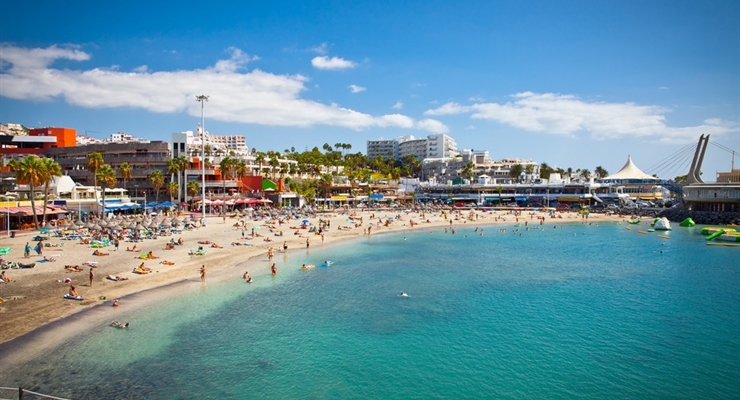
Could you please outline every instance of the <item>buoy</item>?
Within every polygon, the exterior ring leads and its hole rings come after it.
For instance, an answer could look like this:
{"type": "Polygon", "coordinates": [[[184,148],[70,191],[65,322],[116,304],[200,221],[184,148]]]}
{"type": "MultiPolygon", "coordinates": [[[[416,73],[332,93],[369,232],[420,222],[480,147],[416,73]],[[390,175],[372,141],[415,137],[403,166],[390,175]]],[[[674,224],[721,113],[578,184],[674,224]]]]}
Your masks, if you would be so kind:
{"type": "Polygon", "coordinates": [[[670,239],[670,236],[664,235],[656,235],[659,237],[665,239],[670,239]]]}

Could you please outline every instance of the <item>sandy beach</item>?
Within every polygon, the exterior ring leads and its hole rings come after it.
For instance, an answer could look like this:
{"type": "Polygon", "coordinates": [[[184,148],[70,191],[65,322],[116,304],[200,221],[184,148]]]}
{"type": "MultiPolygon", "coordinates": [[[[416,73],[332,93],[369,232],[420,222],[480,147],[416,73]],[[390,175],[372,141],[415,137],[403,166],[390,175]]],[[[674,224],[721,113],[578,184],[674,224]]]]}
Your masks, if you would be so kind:
{"type": "MultiPolygon", "coordinates": [[[[12,251],[3,259],[23,263],[35,262],[35,268],[4,270],[12,282],[0,284],[0,344],[15,339],[38,328],[101,304],[110,304],[118,298],[124,306],[126,296],[179,282],[200,284],[200,267],[205,264],[208,276],[232,274],[234,279],[241,279],[245,268],[234,268],[245,264],[251,274],[269,270],[268,251],[272,247],[276,254],[283,253],[284,242],[290,250],[305,248],[307,237],[312,248],[340,240],[403,230],[445,229],[473,225],[503,224],[507,226],[528,223],[539,223],[538,218],[544,217],[546,225],[569,223],[595,223],[601,221],[620,221],[623,217],[592,213],[587,220],[573,212],[557,213],[553,218],[540,211],[522,210],[518,216],[510,211],[463,210],[443,213],[439,211],[421,213],[399,210],[354,210],[319,214],[308,219],[307,229],[301,229],[302,218],[282,222],[276,219],[248,218],[233,216],[208,218],[204,226],[169,236],[164,236],[135,243],[121,241],[117,252],[113,245],[98,249],[77,240],[64,240],[53,236],[46,242],[52,245],[43,249],[43,257],[31,250],[31,258],[24,258],[24,247],[27,241],[33,250],[35,243],[32,239],[38,232],[22,232],[14,238],[3,238],[0,247],[11,247],[12,251]],[[330,224],[323,236],[308,231],[311,226],[318,226],[320,218],[330,224]],[[67,300],[62,297],[69,292],[70,284],[75,286],[83,300],[67,300]],[[142,275],[132,272],[143,263],[152,271],[142,275]],[[167,242],[183,239],[183,244],[167,250],[167,242]],[[80,272],[68,272],[65,268],[68,264],[82,267],[80,272]],[[85,262],[94,262],[92,287],[89,281],[90,268],[85,262]],[[151,252],[157,259],[139,259],[140,254],[151,252]],[[191,255],[200,245],[206,250],[205,255],[191,255]],[[109,275],[125,278],[119,282],[108,279],[109,275]],[[109,254],[101,256],[92,255],[95,250],[109,254]],[[56,258],[53,262],[44,261],[44,256],[56,258]],[[126,251],[136,243],[138,251],[126,251]],[[255,238],[250,236],[255,226],[255,238]],[[242,222],[246,229],[238,227],[242,222]]],[[[284,258],[276,258],[277,268],[283,267],[284,258]]],[[[300,268],[289,264],[284,267],[300,268]]]]}

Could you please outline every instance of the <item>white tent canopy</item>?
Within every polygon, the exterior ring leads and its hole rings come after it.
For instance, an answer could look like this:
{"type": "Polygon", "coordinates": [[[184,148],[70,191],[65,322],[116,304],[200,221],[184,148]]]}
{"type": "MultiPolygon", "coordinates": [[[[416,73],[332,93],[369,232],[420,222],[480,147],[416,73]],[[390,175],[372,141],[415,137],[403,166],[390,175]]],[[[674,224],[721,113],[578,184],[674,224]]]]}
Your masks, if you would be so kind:
{"type": "Polygon", "coordinates": [[[629,155],[627,161],[623,167],[617,172],[602,179],[605,180],[659,180],[659,178],[654,177],[644,172],[637,167],[632,161],[629,155]]]}

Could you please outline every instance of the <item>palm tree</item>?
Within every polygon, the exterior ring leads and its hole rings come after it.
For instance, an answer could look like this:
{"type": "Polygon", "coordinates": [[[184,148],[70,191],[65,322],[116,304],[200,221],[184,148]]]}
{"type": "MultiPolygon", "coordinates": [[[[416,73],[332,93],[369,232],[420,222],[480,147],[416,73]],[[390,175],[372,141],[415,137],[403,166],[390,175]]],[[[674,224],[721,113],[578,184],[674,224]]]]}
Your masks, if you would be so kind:
{"type": "Polygon", "coordinates": [[[530,182],[531,182],[532,178],[532,175],[534,171],[534,165],[532,164],[527,164],[525,167],[525,171],[528,177],[530,182]]]}
{"type": "Polygon", "coordinates": [[[93,177],[94,195],[95,201],[97,205],[97,172],[100,167],[104,164],[104,160],[100,152],[93,152],[88,154],[86,166],[89,172],[91,172],[93,177]]]}
{"type": "Polygon", "coordinates": [[[170,194],[171,200],[169,201],[174,202],[174,197],[180,193],[179,186],[180,185],[176,182],[172,181],[168,183],[167,188],[167,192],[170,194]]]}
{"type": "Polygon", "coordinates": [[[32,210],[34,218],[34,225],[35,229],[39,229],[37,215],[35,207],[35,187],[39,186],[43,181],[44,173],[45,175],[44,165],[36,155],[30,155],[23,158],[14,166],[16,174],[16,182],[19,184],[28,184],[32,210]]]}
{"type": "Polygon", "coordinates": [[[474,175],[473,170],[475,168],[475,164],[471,161],[468,161],[468,162],[464,167],[462,171],[462,177],[467,178],[471,181],[474,175]]]}
{"type": "MultiPolygon", "coordinates": [[[[56,161],[50,158],[40,158],[43,168],[43,179],[40,183],[44,184],[44,204],[45,206],[48,200],[48,196],[49,186],[52,181],[55,177],[62,176],[62,172],[61,167],[56,161]]],[[[47,208],[44,206],[43,214],[42,218],[42,222],[45,222],[46,218],[46,214],[47,208]]]]}
{"type": "Polygon", "coordinates": [[[280,164],[277,154],[273,154],[268,163],[270,167],[271,171],[271,176],[274,181],[275,179],[275,173],[276,169],[280,164]]]}
{"type": "Polygon", "coordinates": [[[189,180],[187,184],[186,190],[191,199],[200,192],[200,183],[196,180],[189,180]]]}
{"type": "MultiPolygon", "coordinates": [[[[170,182],[175,182],[174,177],[178,177],[176,178],[179,179],[180,163],[176,158],[172,158],[167,161],[166,166],[166,170],[170,177],[170,182]]],[[[174,201],[171,195],[171,202],[175,202],[174,201]]],[[[169,185],[167,190],[169,193],[169,185]]],[[[179,189],[179,184],[178,187],[179,189]]]]}
{"type": "Polygon", "coordinates": [[[158,202],[158,197],[160,189],[164,186],[165,180],[163,172],[160,170],[154,170],[150,175],[149,179],[152,187],[155,191],[156,195],[155,196],[155,201],[158,202]]]}
{"type": "Polygon", "coordinates": [[[223,189],[224,197],[226,194],[226,181],[231,179],[233,177],[236,164],[236,159],[227,156],[221,159],[219,166],[221,172],[221,176],[223,184],[223,189]]]}
{"type": "Polygon", "coordinates": [[[511,167],[510,172],[510,177],[517,180],[517,182],[519,182],[521,175],[521,174],[524,170],[524,167],[520,164],[516,164],[511,167]]]}
{"type": "Polygon", "coordinates": [[[333,179],[331,175],[329,174],[323,174],[318,182],[319,189],[323,190],[324,194],[325,201],[327,201],[329,197],[329,193],[333,183],[333,179]]]}
{"type": "Polygon", "coordinates": [[[240,181],[237,185],[238,187],[242,187],[242,184],[241,179],[247,176],[248,176],[248,169],[245,162],[241,160],[240,160],[236,163],[235,170],[235,177],[240,181]]]}
{"type": "Polygon", "coordinates": [[[127,182],[130,178],[131,180],[132,172],[132,166],[127,162],[123,162],[125,163],[120,164],[118,168],[120,174],[122,179],[124,180],[124,189],[128,190],[127,189],[127,182]]]}
{"type": "MultiPolygon", "coordinates": [[[[179,156],[181,157],[175,158],[178,160],[180,173],[181,171],[182,173],[182,180],[178,182],[182,187],[183,185],[183,191],[185,188],[185,183],[187,170],[188,170],[190,166],[190,162],[188,158],[184,156],[179,156]]],[[[182,201],[182,197],[180,197],[180,192],[178,192],[178,201],[180,202],[182,201]]],[[[185,194],[184,192],[183,195],[185,194]]]]}
{"type": "Polygon", "coordinates": [[[499,204],[503,203],[502,202],[502,199],[503,187],[499,185],[500,186],[496,186],[495,189],[498,193],[499,195],[498,200],[499,198],[499,204]]]}
{"type": "Polygon", "coordinates": [[[262,168],[263,163],[264,165],[265,159],[265,153],[261,152],[257,152],[255,158],[254,162],[258,164],[259,165],[258,174],[261,174],[262,168]]]}
{"type": "Polygon", "coordinates": [[[590,178],[591,176],[591,174],[590,170],[586,169],[582,169],[581,172],[581,177],[583,177],[587,182],[590,178]]]}
{"type": "Polygon", "coordinates": [[[607,177],[609,174],[607,170],[606,170],[601,166],[597,166],[595,169],[595,173],[597,178],[600,179],[607,177]]]}
{"type": "Polygon", "coordinates": [[[552,167],[550,167],[547,163],[543,162],[540,166],[540,177],[544,179],[549,179],[552,172],[552,167]]]}
{"type": "Polygon", "coordinates": [[[111,166],[107,164],[102,164],[99,168],[96,174],[96,178],[101,182],[103,209],[103,215],[105,212],[105,206],[106,208],[105,199],[105,188],[114,188],[117,180],[115,176],[115,172],[111,166]]]}

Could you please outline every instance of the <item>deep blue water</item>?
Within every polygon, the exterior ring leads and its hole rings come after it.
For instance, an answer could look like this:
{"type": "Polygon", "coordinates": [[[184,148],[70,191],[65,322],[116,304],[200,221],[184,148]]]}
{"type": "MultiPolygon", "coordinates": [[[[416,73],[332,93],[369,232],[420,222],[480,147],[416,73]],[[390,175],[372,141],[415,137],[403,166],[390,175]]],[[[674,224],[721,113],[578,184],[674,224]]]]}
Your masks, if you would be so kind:
{"type": "Polygon", "coordinates": [[[516,227],[483,227],[483,233],[459,226],[454,235],[437,228],[367,238],[277,255],[278,277],[258,273],[252,286],[240,280],[243,267],[228,281],[190,284],[178,294],[134,312],[117,311],[116,318],[132,322],[129,331],[101,326],[66,343],[63,347],[7,374],[15,382],[0,381],[0,386],[12,386],[20,380],[41,392],[78,399],[108,398],[429,399],[438,398],[587,399],[642,398],[728,399],[740,397],[740,248],[707,246],[698,228],[678,228],[668,233],[670,240],[636,232],[645,228],[616,224],[590,225],[576,224],[553,227],[551,223],[544,226],[516,227]],[[318,265],[314,270],[299,271],[302,263],[318,265]],[[329,268],[318,266],[326,258],[335,262],[329,268]],[[398,297],[402,290],[411,297],[398,297]]]}

